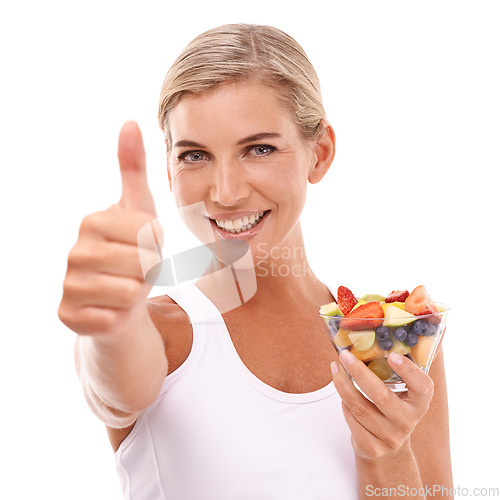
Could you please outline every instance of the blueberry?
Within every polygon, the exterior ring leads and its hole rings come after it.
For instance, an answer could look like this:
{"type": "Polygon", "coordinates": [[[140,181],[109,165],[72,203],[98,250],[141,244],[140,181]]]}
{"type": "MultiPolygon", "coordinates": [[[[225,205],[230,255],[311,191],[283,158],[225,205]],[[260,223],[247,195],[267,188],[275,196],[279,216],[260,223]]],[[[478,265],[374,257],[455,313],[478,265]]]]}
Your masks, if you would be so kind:
{"type": "Polygon", "coordinates": [[[340,321],[342,317],[343,316],[337,315],[336,315],[331,318],[330,318],[328,322],[330,329],[333,334],[336,334],[339,329],[340,321]]]}
{"type": "Polygon", "coordinates": [[[390,339],[380,340],[379,339],[378,344],[381,350],[387,351],[390,350],[393,345],[393,343],[392,339],[388,338],[390,339]]]}
{"type": "Polygon", "coordinates": [[[402,326],[397,328],[393,331],[393,335],[396,340],[401,341],[405,341],[405,338],[406,340],[408,334],[408,330],[407,327],[402,326]]]}
{"type": "Polygon", "coordinates": [[[382,341],[390,339],[390,328],[389,328],[385,326],[380,326],[375,329],[376,337],[378,340],[382,341]]]}
{"type": "Polygon", "coordinates": [[[409,332],[407,336],[405,342],[404,340],[405,344],[409,347],[412,347],[416,345],[417,344],[419,339],[418,335],[412,332],[409,332]]]}
{"type": "Polygon", "coordinates": [[[422,319],[417,319],[412,325],[412,332],[417,335],[427,335],[427,332],[429,323],[422,319]]]}
{"type": "Polygon", "coordinates": [[[431,323],[427,323],[427,329],[424,335],[426,336],[430,336],[434,335],[437,331],[439,326],[431,323]]]}

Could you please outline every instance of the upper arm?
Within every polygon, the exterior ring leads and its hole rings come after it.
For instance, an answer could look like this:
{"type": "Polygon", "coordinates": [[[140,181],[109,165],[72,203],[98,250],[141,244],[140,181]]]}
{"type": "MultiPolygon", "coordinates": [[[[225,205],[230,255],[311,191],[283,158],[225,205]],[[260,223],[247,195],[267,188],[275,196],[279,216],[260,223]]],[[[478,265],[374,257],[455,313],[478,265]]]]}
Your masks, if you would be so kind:
{"type": "MultiPolygon", "coordinates": [[[[440,485],[451,490],[453,487],[449,433],[449,420],[447,394],[443,353],[442,348],[440,348],[431,366],[429,374],[434,383],[434,394],[427,412],[414,430],[411,436],[412,449],[418,464],[423,485],[427,486],[440,485]]],[[[452,498],[447,496],[444,498],[452,498]]]]}

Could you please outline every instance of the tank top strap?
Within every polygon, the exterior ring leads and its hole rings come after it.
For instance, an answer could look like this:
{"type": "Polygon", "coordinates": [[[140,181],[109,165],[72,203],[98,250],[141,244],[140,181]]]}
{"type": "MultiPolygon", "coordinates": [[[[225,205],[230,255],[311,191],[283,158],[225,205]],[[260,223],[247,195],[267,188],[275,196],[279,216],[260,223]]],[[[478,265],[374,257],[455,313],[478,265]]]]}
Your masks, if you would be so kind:
{"type": "Polygon", "coordinates": [[[191,324],[202,323],[224,323],[221,313],[205,294],[193,283],[192,283],[169,290],[166,294],[174,300],[186,313],[190,320],[191,324]]]}

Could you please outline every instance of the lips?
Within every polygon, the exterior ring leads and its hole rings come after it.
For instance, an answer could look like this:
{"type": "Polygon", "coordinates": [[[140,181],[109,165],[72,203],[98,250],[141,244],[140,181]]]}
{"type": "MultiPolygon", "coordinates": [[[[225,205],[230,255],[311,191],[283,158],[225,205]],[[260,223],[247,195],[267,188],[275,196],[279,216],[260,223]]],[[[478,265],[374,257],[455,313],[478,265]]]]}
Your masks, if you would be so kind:
{"type": "Polygon", "coordinates": [[[250,238],[259,232],[265,220],[270,212],[270,210],[256,212],[247,212],[246,214],[238,213],[217,214],[210,217],[211,221],[216,233],[222,238],[227,239],[246,239],[250,238]]]}
{"type": "Polygon", "coordinates": [[[215,219],[216,224],[221,228],[231,233],[239,233],[250,229],[256,226],[260,220],[264,216],[264,212],[260,212],[257,214],[245,215],[241,217],[233,219],[215,219]]]}

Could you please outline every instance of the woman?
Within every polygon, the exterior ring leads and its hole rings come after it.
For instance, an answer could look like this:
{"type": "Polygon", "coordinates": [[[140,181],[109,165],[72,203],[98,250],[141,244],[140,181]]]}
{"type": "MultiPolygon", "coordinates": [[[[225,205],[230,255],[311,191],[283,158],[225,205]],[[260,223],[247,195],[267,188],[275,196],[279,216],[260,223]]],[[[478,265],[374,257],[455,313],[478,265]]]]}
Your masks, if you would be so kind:
{"type": "Polygon", "coordinates": [[[122,198],[116,206],[84,218],[77,243],[70,253],[59,315],[63,322],[77,333],[76,363],[88,404],[108,428],[125,497],[131,499],[259,499],[337,499],[366,498],[398,487],[398,497],[426,498],[424,487],[451,487],[446,391],[442,353],[436,357],[429,377],[404,357],[392,356],[388,360],[410,389],[404,397],[392,393],[361,361],[336,355],[318,316],[319,305],[333,301],[332,292],[312,273],[306,257],[299,219],[305,202],[307,184],[321,181],[334,159],[335,137],[322,106],[317,75],[300,46],[290,37],[273,27],[229,24],[209,31],[192,41],[173,64],[162,87],[159,118],[166,137],[169,185],[187,225],[205,243],[212,238],[219,250],[228,242],[248,245],[244,264],[237,269],[221,257],[195,284],[177,288],[165,296],[146,299],[151,287],[144,279],[141,261],[156,259],[155,246],[138,248],[137,235],[156,218],[154,203],[147,184],[145,158],[140,131],[132,121],[123,126],[118,151],[122,180],[122,198]],[[348,379],[346,368],[371,401],[365,398],[348,379]]]}

